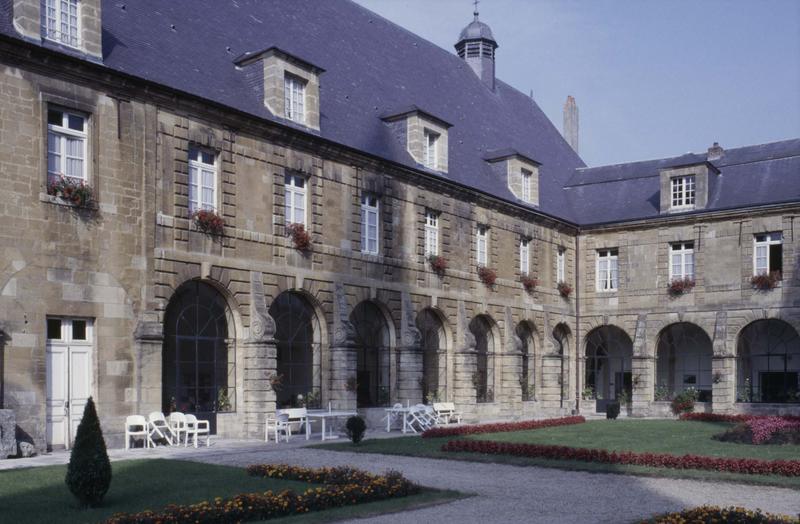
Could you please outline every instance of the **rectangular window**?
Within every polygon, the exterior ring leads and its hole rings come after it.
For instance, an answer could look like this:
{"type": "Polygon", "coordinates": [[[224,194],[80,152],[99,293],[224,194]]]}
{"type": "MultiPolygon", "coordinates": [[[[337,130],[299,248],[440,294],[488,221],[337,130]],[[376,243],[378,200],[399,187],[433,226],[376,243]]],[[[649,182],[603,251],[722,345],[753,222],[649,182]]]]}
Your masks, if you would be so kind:
{"type": "Polygon", "coordinates": [[[476,241],[476,261],[479,266],[486,266],[488,262],[488,227],[483,225],[479,225],[477,230],[476,241]]]}
{"type": "Polygon", "coordinates": [[[55,108],[48,108],[48,178],[51,183],[60,176],[64,176],[78,182],[88,182],[86,161],[87,153],[87,118],[82,115],[55,108]]]}
{"type": "Polygon", "coordinates": [[[689,208],[695,205],[695,175],[688,175],[686,176],[675,177],[671,179],[671,196],[672,208],[689,208]]]}
{"type": "Polygon", "coordinates": [[[190,148],[189,153],[189,209],[190,213],[200,210],[205,210],[216,211],[217,207],[217,185],[216,158],[214,153],[197,148],[190,148]]]}
{"type": "Polygon", "coordinates": [[[615,249],[607,249],[605,250],[598,250],[597,255],[597,291],[616,291],[618,288],[618,251],[615,249]]]}
{"type": "Polygon", "coordinates": [[[43,24],[42,31],[45,38],[73,47],[78,47],[80,42],[79,37],[80,32],[79,27],[79,0],[43,0],[42,5],[43,14],[42,16],[43,24]]]}
{"type": "Polygon", "coordinates": [[[306,178],[298,175],[293,175],[287,174],[285,177],[285,217],[287,225],[292,223],[306,225],[306,214],[307,182],[306,178]]]}
{"type": "Polygon", "coordinates": [[[522,190],[521,192],[522,200],[529,202],[531,201],[531,190],[532,172],[524,169],[523,168],[521,173],[522,177],[522,190]]]}
{"type": "Polygon", "coordinates": [[[285,75],[284,90],[285,116],[288,119],[303,124],[305,123],[305,93],[306,83],[302,79],[289,75],[285,75]]]}
{"type": "Polygon", "coordinates": [[[775,232],[754,235],[754,275],[776,274],[779,279],[782,277],[782,232],[775,232]]]}
{"type": "Polygon", "coordinates": [[[425,216],[425,244],[424,248],[426,257],[439,255],[438,245],[439,243],[439,226],[438,224],[439,216],[437,212],[428,210],[425,216]]]}
{"type": "Polygon", "coordinates": [[[558,248],[557,257],[556,279],[556,283],[565,282],[565,249],[561,247],[558,248]]]}
{"type": "Polygon", "coordinates": [[[379,226],[378,228],[379,218],[379,202],[377,196],[366,193],[361,197],[361,249],[363,253],[370,254],[378,254],[379,226]]]}
{"type": "Polygon", "coordinates": [[[670,281],[687,279],[694,280],[694,247],[692,242],[679,243],[671,244],[670,249],[670,281]]]}
{"type": "Polygon", "coordinates": [[[521,238],[519,248],[520,270],[520,275],[526,275],[529,273],[530,247],[530,241],[526,238],[521,238]]]}
{"type": "Polygon", "coordinates": [[[431,169],[436,170],[438,165],[438,148],[439,134],[426,129],[424,131],[424,165],[431,169]]]}

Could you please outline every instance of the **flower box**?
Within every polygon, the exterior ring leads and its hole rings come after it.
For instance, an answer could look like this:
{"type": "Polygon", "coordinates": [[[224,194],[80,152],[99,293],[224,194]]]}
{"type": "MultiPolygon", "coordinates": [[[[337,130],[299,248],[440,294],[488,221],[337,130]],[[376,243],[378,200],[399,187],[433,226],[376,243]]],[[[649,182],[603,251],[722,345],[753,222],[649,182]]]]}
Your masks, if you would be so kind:
{"type": "Polygon", "coordinates": [[[202,209],[195,211],[192,215],[192,220],[199,231],[212,236],[222,236],[224,232],[224,219],[213,210],[202,209]]]}
{"type": "Polygon", "coordinates": [[[59,177],[51,180],[47,187],[47,194],[58,198],[76,207],[88,209],[94,209],[95,205],[93,188],[88,184],[83,181],[64,176],[59,177]]]}
{"type": "Polygon", "coordinates": [[[775,271],[768,274],[762,274],[756,275],[751,278],[751,283],[752,287],[760,291],[768,291],[774,289],[782,279],[781,271],[775,271]]]}
{"type": "Polygon", "coordinates": [[[495,270],[485,266],[477,266],[477,272],[480,279],[487,287],[493,287],[497,279],[497,275],[495,270]]]}
{"type": "Polygon", "coordinates": [[[563,298],[568,298],[571,294],[573,290],[571,286],[567,283],[563,281],[559,281],[557,285],[557,289],[560,294],[563,298]]]}
{"type": "Polygon", "coordinates": [[[447,261],[444,257],[437,255],[428,255],[427,260],[430,265],[432,270],[439,275],[443,275],[448,266],[447,261]]]}
{"type": "Polygon", "coordinates": [[[689,292],[694,288],[696,284],[694,280],[688,277],[683,279],[676,279],[671,282],[670,283],[667,288],[668,294],[672,297],[677,297],[689,292]]]}
{"type": "Polygon", "coordinates": [[[529,293],[533,292],[538,284],[537,280],[527,275],[523,275],[519,278],[525,290],[529,293]]]}
{"type": "Polygon", "coordinates": [[[291,237],[294,246],[298,251],[305,252],[310,251],[312,243],[311,242],[311,238],[304,225],[299,223],[291,223],[286,226],[287,236],[291,237]]]}

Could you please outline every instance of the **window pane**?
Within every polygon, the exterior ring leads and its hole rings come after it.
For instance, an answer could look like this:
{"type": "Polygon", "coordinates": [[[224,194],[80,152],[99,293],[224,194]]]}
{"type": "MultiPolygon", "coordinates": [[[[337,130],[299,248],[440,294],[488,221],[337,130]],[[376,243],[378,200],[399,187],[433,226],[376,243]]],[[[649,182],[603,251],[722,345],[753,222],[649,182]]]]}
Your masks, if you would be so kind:
{"type": "Polygon", "coordinates": [[[47,318],[47,338],[53,340],[58,340],[62,339],[61,332],[61,319],[47,318]]]}
{"type": "Polygon", "coordinates": [[[202,170],[202,184],[206,187],[213,188],[214,184],[214,173],[206,170],[202,170]]]}
{"type": "Polygon", "coordinates": [[[214,154],[209,152],[203,151],[201,151],[201,161],[206,164],[210,165],[214,165],[214,154]]]}
{"type": "Polygon", "coordinates": [[[86,340],[86,320],[72,320],[72,340],[86,340]]]}
{"type": "Polygon", "coordinates": [[[63,126],[63,112],[53,109],[48,109],[48,124],[60,126],[63,126]]]}
{"type": "Polygon", "coordinates": [[[74,130],[84,132],[84,124],[85,122],[84,118],[73,114],[68,114],[68,127],[74,130]]]}

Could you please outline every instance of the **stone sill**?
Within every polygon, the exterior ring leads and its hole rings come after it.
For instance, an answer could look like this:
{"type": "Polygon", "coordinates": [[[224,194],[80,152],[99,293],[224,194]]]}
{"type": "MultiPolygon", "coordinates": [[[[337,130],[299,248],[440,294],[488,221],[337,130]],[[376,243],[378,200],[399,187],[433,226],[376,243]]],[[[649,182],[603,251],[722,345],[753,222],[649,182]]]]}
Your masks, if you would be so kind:
{"type": "Polygon", "coordinates": [[[97,211],[97,208],[91,207],[80,206],[71,202],[65,200],[57,196],[48,194],[40,191],[39,196],[39,201],[45,203],[66,207],[73,208],[76,210],[90,212],[97,211]]]}

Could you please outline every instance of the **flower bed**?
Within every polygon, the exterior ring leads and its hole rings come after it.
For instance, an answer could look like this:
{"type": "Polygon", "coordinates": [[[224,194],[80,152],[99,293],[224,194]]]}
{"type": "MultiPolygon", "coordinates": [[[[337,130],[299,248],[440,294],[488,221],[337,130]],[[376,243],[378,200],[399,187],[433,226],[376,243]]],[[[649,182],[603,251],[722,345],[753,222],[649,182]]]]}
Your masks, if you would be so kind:
{"type": "Polygon", "coordinates": [[[714,439],[725,442],[732,442],[750,444],[800,444],[800,421],[779,417],[752,417],[721,434],[713,436],[714,439]]]}
{"type": "MultiPolygon", "coordinates": [[[[681,420],[708,422],[727,422],[734,423],[745,422],[752,419],[767,418],[771,416],[765,415],[737,414],[694,413],[684,413],[678,418],[681,420]]],[[[800,416],[788,415],[782,415],[777,417],[779,418],[791,421],[800,421],[800,416]]]]}
{"type": "Polygon", "coordinates": [[[116,514],[107,520],[106,524],[142,524],[194,522],[211,523],[228,523],[268,519],[411,495],[419,493],[420,487],[396,472],[389,472],[384,475],[375,475],[349,468],[329,468],[313,469],[279,465],[255,465],[246,468],[249,475],[324,484],[319,487],[308,489],[302,493],[287,490],[276,493],[269,491],[262,493],[242,494],[226,499],[219,498],[190,505],[170,505],[160,512],[147,511],[133,514],[116,514]]]}
{"type": "Polygon", "coordinates": [[[742,507],[733,507],[723,508],[715,506],[703,506],[672,513],[658,515],[650,519],[642,521],[642,524],[698,524],[715,523],[760,524],[800,524],[800,518],[783,515],[778,515],[767,513],[763,513],[759,510],[749,510],[742,507]]]}
{"type": "Polygon", "coordinates": [[[487,433],[506,432],[528,430],[584,423],[586,419],[582,416],[572,416],[568,417],[540,420],[531,420],[519,422],[499,423],[490,424],[470,425],[451,427],[437,427],[427,430],[421,434],[422,438],[435,438],[487,433]]]}
{"type": "Polygon", "coordinates": [[[800,460],[767,460],[736,458],[709,457],[693,455],[678,456],[660,453],[617,452],[598,449],[579,448],[553,445],[524,444],[477,440],[453,440],[444,444],[441,449],[446,452],[465,452],[563,460],[633,465],[679,469],[696,469],[716,471],[724,471],[743,474],[776,475],[791,477],[800,477],[800,460]]]}

